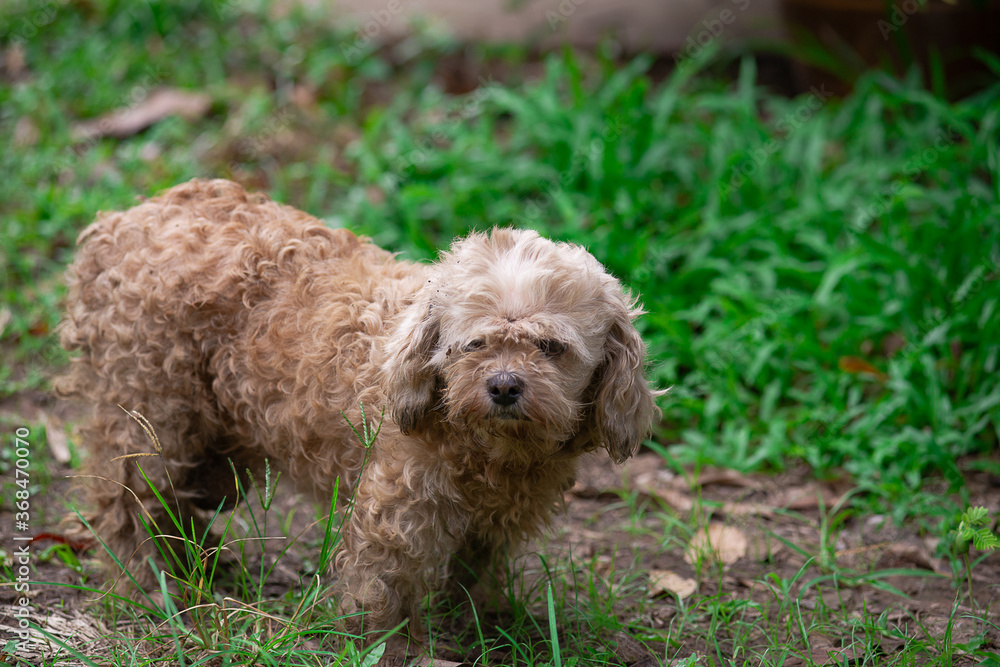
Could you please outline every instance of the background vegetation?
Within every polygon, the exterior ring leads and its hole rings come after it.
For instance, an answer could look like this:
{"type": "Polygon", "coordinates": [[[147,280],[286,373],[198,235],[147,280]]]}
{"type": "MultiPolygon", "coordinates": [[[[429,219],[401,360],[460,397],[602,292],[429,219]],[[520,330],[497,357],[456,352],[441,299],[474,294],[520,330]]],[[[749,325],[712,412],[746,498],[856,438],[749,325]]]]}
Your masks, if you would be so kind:
{"type": "Polygon", "coordinates": [[[77,234],[97,210],[119,208],[189,177],[236,176],[286,202],[366,234],[408,257],[426,259],[470,228],[517,224],[585,245],[642,298],[649,313],[642,322],[657,384],[673,387],[659,439],[679,461],[780,469],[802,459],[822,476],[841,468],[901,517],[917,506],[924,473],[944,474],[955,489],[962,485],[957,457],[996,448],[1000,386],[990,380],[1000,357],[997,276],[1000,246],[1000,85],[951,105],[911,81],[871,74],[845,100],[814,93],[788,100],[758,87],[753,59],[742,60],[736,81],[700,73],[696,63],[658,82],[650,79],[648,57],[621,63],[599,52],[594,58],[567,53],[543,58],[541,76],[528,78],[525,52],[459,46],[424,36],[379,53],[358,51],[355,34],[338,34],[293,12],[277,21],[256,21],[225,3],[210,8],[189,0],[181,3],[102,2],[49,7],[53,16],[29,39],[19,39],[34,13],[8,14],[7,49],[18,43],[25,63],[0,90],[0,170],[5,351],[2,391],[40,385],[51,366],[63,271],[77,234]],[[135,137],[74,140],[74,122],[135,104],[164,85],[209,93],[212,111],[195,122],[170,117],[135,137]],[[442,69],[458,59],[483,82],[470,93],[452,96],[441,89],[442,69]],[[488,71],[502,61],[504,81],[488,71]]]}
{"type": "MultiPolygon", "coordinates": [[[[119,208],[190,177],[231,177],[412,258],[428,259],[467,229],[507,225],[532,227],[554,238],[582,243],[639,295],[648,313],[642,320],[654,382],[672,390],[662,401],[665,417],[655,437],[672,465],[778,471],[805,463],[818,477],[846,477],[862,491],[851,500],[860,509],[916,521],[937,535],[946,533],[964,502],[964,474],[980,468],[1000,473],[994,457],[1000,433],[1000,322],[997,278],[1000,261],[1000,84],[953,103],[940,99],[917,80],[870,73],[843,99],[819,89],[791,99],[760,86],[753,57],[728,62],[711,48],[667,76],[657,75],[649,57],[621,59],[609,45],[589,55],[567,51],[540,57],[523,49],[459,45],[427,32],[378,50],[298,9],[273,20],[240,3],[98,1],[48,4],[44,15],[21,4],[0,11],[0,42],[6,57],[0,85],[0,274],[3,363],[0,395],[40,389],[66,360],[55,339],[64,272],[77,234],[99,210],[119,208]],[[135,107],[163,86],[206,93],[211,105],[198,118],[169,117],[132,136],[80,139],[78,123],[118,109],[135,107]]],[[[1000,77],[1000,61],[987,62],[1000,77]]]]}

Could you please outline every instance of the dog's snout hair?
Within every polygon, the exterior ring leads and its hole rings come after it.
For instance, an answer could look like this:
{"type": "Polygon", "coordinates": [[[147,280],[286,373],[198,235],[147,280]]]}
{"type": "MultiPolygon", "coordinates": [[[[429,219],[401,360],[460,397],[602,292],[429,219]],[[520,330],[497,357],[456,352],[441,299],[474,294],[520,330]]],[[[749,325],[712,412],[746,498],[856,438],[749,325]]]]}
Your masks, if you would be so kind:
{"type": "Polygon", "coordinates": [[[280,467],[299,489],[327,507],[335,490],[354,501],[338,558],[339,600],[347,631],[375,638],[410,618],[409,633],[419,642],[421,600],[448,581],[450,557],[456,553],[477,569],[542,532],[575,476],[576,462],[584,452],[603,447],[618,463],[633,455],[659,413],[644,373],[645,346],[632,322],[641,312],[636,302],[584,247],[550,241],[529,230],[497,229],[458,240],[432,266],[407,262],[353,234],[224,180],[193,180],[124,212],[104,212],[79,236],[79,249],[69,272],[69,291],[60,340],[75,354],[70,373],[56,384],[59,393],[83,396],[95,409],[80,433],[88,455],[92,526],[119,560],[106,559],[111,573],[148,590],[158,585],[147,559],[163,558],[146,535],[145,522],[166,533],[235,494],[230,466],[262,475],[268,464],[280,467]],[[132,454],[149,450],[143,430],[119,405],[143,414],[158,435],[161,465],[140,471],[132,454]],[[353,429],[384,407],[386,418],[370,450],[361,445],[353,429]],[[172,521],[158,499],[166,497],[181,521],[172,521]],[[129,577],[120,577],[119,564],[128,563],[129,577]]]}
{"type": "Polygon", "coordinates": [[[517,403],[521,396],[524,390],[524,380],[518,375],[509,371],[501,371],[490,376],[486,383],[487,390],[493,402],[497,405],[503,407],[510,407],[517,403]]]}

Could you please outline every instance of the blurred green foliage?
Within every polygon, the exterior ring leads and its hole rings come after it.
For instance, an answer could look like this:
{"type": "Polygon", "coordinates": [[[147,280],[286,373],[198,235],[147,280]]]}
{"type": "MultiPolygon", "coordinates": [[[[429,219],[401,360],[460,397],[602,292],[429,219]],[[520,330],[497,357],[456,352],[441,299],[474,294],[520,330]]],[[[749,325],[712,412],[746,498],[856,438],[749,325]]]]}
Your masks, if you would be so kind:
{"type": "Polygon", "coordinates": [[[138,196],[193,177],[231,176],[412,258],[428,259],[467,229],[507,225],[533,227],[554,238],[584,244],[645,302],[641,327],[649,344],[651,377],[669,392],[657,438],[678,462],[773,470],[804,462],[822,476],[846,471],[874,505],[899,517],[944,511],[939,497],[924,493],[928,475],[961,490],[960,456],[996,450],[1000,424],[998,272],[1000,261],[1000,84],[953,104],[931,94],[917,82],[871,73],[843,100],[816,89],[792,100],[759,87],[753,58],[742,59],[736,79],[708,74],[699,60],[656,82],[645,56],[621,64],[605,53],[547,55],[537,76],[529,54],[516,48],[459,46],[426,31],[379,50],[350,28],[299,9],[269,18],[252,2],[53,2],[43,23],[29,7],[0,9],[0,48],[24,55],[21,71],[6,70],[0,94],[0,201],[4,347],[3,393],[44,384],[48,371],[66,361],[55,341],[62,277],[76,235],[98,210],[126,207],[138,196]],[[74,140],[73,123],[138,103],[152,90],[168,86],[209,93],[211,112],[194,121],[171,117],[127,139],[74,140]],[[483,75],[472,92],[450,94],[446,71],[454,61],[478,71],[500,70],[496,79],[483,75]]]}

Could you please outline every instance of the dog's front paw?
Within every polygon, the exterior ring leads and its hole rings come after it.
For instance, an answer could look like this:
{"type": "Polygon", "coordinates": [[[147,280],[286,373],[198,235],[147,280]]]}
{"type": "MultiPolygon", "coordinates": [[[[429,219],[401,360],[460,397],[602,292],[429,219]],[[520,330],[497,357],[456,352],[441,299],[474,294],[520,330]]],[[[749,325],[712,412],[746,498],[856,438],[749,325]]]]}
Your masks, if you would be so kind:
{"type": "Polygon", "coordinates": [[[344,630],[363,645],[367,646],[381,638],[385,634],[400,625],[405,620],[398,595],[380,576],[364,577],[357,572],[346,570],[341,573],[341,583],[338,590],[339,612],[344,630]]]}

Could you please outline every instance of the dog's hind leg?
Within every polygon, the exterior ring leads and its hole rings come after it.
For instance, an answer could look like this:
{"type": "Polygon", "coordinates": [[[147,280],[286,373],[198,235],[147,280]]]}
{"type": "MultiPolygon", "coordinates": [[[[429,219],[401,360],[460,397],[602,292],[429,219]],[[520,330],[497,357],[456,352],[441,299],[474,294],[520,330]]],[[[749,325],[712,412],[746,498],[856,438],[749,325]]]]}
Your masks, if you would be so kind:
{"type": "Polygon", "coordinates": [[[176,429],[183,421],[176,412],[170,414],[170,429],[157,427],[159,409],[142,405],[131,414],[116,404],[103,403],[95,406],[93,415],[81,432],[85,447],[91,452],[86,467],[89,509],[93,511],[92,527],[106,548],[101,548],[101,558],[116,580],[120,591],[135,599],[143,597],[139,589],[149,591],[158,588],[155,572],[148,561],[151,557],[159,569],[188,566],[191,547],[182,542],[182,534],[188,537],[201,532],[204,524],[196,510],[200,497],[196,490],[189,490],[188,479],[199,462],[179,455],[189,444],[184,437],[193,435],[190,429],[176,429]],[[138,587],[128,585],[132,580],[138,587]]]}

